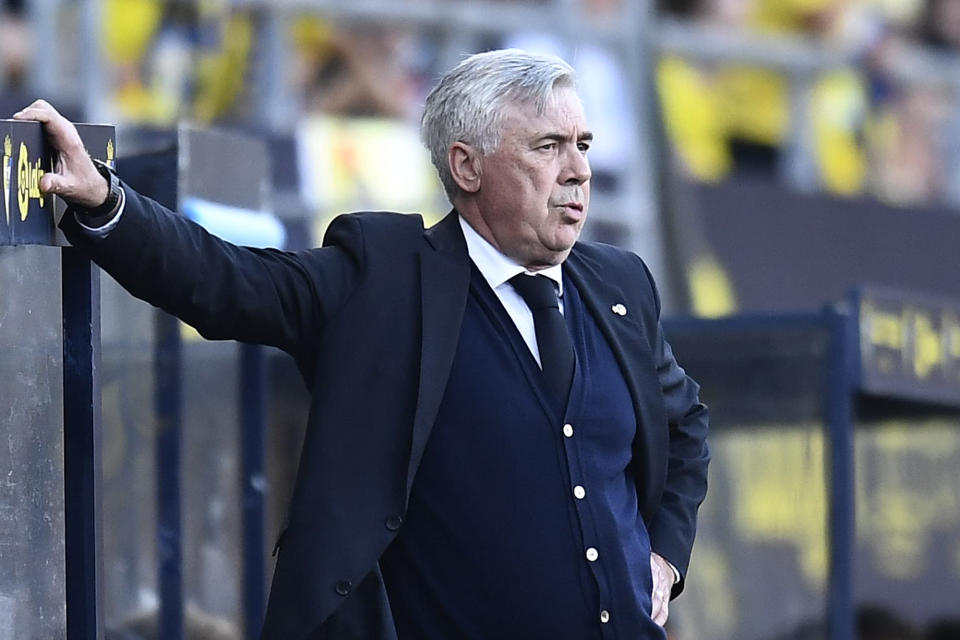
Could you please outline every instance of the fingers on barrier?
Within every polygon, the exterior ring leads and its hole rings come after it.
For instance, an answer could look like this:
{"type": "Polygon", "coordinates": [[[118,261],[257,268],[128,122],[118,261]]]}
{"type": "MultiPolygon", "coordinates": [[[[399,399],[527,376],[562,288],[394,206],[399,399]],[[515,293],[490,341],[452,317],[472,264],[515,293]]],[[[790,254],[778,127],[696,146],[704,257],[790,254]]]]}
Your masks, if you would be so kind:
{"type": "MultiPolygon", "coordinates": [[[[65,208],[63,201],[40,191],[40,179],[46,173],[53,170],[55,159],[53,150],[45,138],[42,127],[39,123],[0,119],[0,148],[2,163],[1,174],[3,205],[0,209],[0,245],[18,245],[22,244],[64,246],[68,244],[56,226],[65,208]]],[[[77,124],[77,129],[89,154],[115,167],[116,136],[114,127],[109,125],[77,124]]]]}

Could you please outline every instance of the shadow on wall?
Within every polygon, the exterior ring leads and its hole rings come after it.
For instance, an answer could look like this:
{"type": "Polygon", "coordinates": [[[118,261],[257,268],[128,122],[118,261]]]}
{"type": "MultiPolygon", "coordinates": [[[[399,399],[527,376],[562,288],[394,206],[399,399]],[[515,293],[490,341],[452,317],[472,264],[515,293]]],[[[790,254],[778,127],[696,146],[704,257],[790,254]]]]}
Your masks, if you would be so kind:
{"type": "MultiPolygon", "coordinates": [[[[960,640],[960,636],[925,636],[918,630],[894,613],[884,607],[875,605],[863,605],[858,608],[856,614],[856,628],[858,640],[928,640],[960,640]]],[[[810,620],[802,623],[792,630],[777,636],[770,640],[826,640],[829,636],[826,624],[819,620],[810,620]]]]}
{"type": "Polygon", "coordinates": [[[863,640],[921,640],[923,636],[920,631],[889,610],[879,605],[865,605],[858,608],[857,615],[857,622],[858,636],[863,640]]]}
{"type": "MultiPolygon", "coordinates": [[[[862,605],[857,609],[856,618],[857,637],[861,640],[960,640],[960,618],[940,619],[930,624],[925,632],[921,630],[883,606],[875,605],[862,605]]],[[[825,623],[818,621],[808,621],[788,633],[778,636],[774,640],[826,640],[828,635],[825,623]]]]}
{"type": "Polygon", "coordinates": [[[953,618],[949,619],[942,619],[933,623],[930,627],[926,635],[924,640],[960,640],[960,618],[953,618]]]}

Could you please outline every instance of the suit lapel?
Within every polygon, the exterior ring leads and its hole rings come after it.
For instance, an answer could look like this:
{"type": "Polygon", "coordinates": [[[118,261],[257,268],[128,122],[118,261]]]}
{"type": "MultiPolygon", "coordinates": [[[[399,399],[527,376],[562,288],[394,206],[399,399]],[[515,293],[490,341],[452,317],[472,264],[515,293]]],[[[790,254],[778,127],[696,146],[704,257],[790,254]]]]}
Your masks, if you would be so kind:
{"type": "Polygon", "coordinates": [[[438,411],[456,352],[469,288],[470,264],[466,246],[456,213],[452,212],[436,225],[425,232],[429,246],[422,250],[420,256],[421,315],[422,330],[421,341],[420,376],[407,475],[406,492],[408,496],[428,438],[438,411]]]}

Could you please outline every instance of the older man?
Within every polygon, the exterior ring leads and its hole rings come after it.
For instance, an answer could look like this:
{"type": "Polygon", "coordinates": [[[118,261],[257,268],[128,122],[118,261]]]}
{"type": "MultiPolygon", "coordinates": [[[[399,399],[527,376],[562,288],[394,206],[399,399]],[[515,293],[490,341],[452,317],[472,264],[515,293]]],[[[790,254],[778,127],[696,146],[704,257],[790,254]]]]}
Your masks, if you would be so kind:
{"type": "Polygon", "coordinates": [[[59,170],[43,176],[42,187],[73,204],[62,224],[67,236],[134,294],[179,316],[210,338],[231,338],[279,346],[295,358],[314,398],[287,524],[277,543],[278,560],[262,637],[292,640],[311,638],[492,639],[527,638],[663,638],[669,598],[681,591],[695,532],[696,511],[706,492],[707,411],[698,400],[698,387],[677,364],[660,330],[658,296],[641,259],[612,247],[576,242],[588,212],[590,171],[587,154],[591,139],[569,65],[558,59],[509,50],[473,55],[445,75],[427,98],[421,131],[455,211],[426,231],[419,217],[369,212],[342,216],[331,225],[321,249],[294,253],[233,247],[127,188],[90,162],[73,127],[44,102],[35,103],[15,117],[42,121],[60,156],[59,170]]]}

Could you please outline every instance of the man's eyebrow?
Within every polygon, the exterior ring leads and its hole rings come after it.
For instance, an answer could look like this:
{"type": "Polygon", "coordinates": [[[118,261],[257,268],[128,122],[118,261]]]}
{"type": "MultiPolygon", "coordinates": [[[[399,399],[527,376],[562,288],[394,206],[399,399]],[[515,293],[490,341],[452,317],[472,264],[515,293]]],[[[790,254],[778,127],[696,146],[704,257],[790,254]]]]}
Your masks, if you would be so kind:
{"type": "MultiPolygon", "coordinates": [[[[570,139],[567,134],[556,132],[558,133],[546,133],[537,137],[538,140],[551,140],[559,142],[563,142],[570,139]]],[[[588,131],[583,131],[577,138],[577,142],[589,141],[593,141],[593,133],[588,131]]]]}

